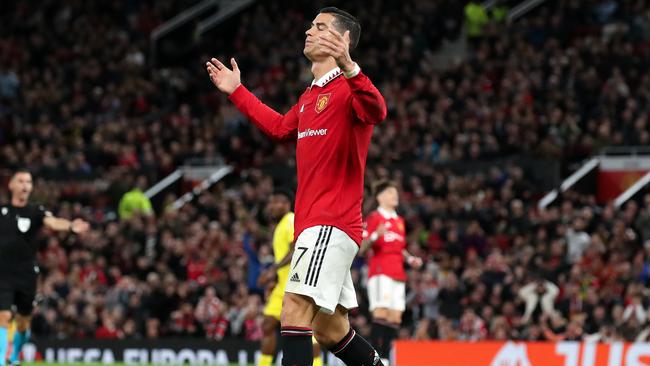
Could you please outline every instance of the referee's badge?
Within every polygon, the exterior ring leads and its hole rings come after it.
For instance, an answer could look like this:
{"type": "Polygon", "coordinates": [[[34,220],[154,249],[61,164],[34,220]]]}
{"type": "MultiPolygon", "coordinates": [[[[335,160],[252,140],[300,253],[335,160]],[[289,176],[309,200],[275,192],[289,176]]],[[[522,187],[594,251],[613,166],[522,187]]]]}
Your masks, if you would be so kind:
{"type": "Polygon", "coordinates": [[[18,217],[17,224],[19,230],[24,233],[28,231],[31,225],[31,220],[28,218],[26,218],[18,217]]]}
{"type": "Polygon", "coordinates": [[[326,94],[322,94],[318,95],[317,100],[315,106],[315,111],[318,113],[322,112],[326,107],[327,106],[331,96],[331,92],[326,94]]]}
{"type": "Polygon", "coordinates": [[[7,214],[8,210],[6,207],[3,207],[1,211],[2,211],[2,215],[5,216],[7,214]]]}

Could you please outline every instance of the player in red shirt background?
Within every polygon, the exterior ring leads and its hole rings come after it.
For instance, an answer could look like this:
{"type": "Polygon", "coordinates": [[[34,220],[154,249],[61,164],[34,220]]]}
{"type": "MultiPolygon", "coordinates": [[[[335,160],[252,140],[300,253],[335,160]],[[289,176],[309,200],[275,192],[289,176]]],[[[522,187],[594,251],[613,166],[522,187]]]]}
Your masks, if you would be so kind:
{"type": "Polygon", "coordinates": [[[399,204],[399,196],[397,186],[391,181],[381,181],[376,183],[373,190],[379,208],[368,215],[365,223],[364,238],[360,254],[365,254],[366,250],[370,249],[368,266],[368,280],[367,284],[370,310],[373,318],[371,341],[377,348],[383,363],[387,365],[392,342],[396,337],[401,322],[402,314],[405,309],[405,282],[407,278],[404,266],[404,259],[411,267],[418,268],[422,266],[421,258],[411,255],[407,250],[405,224],[404,219],[397,214],[396,210],[399,204]]]}
{"type": "Polygon", "coordinates": [[[386,117],[387,109],[382,95],[351,58],[349,51],[357,46],[362,28],[355,17],[335,7],[322,8],[305,33],[306,37],[303,52],[312,63],[311,70],[315,79],[286,114],[280,114],[264,104],[241,84],[241,73],[233,57],[230,62],[232,70],[213,57],[205,66],[214,85],[229,96],[230,101],[261,130],[274,139],[296,139],[296,156],[298,184],[295,206],[295,242],[289,276],[286,286],[281,317],[281,333],[283,340],[283,366],[310,366],[313,360],[311,341],[312,331],[319,344],[327,348],[348,366],[361,366],[382,365],[379,355],[366,341],[351,328],[348,318],[348,310],[358,306],[350,270],[351,264],[358,252],[362,237],[361,205],[363,198],[364,176],[367,153],[374,126],[386,117]]]}

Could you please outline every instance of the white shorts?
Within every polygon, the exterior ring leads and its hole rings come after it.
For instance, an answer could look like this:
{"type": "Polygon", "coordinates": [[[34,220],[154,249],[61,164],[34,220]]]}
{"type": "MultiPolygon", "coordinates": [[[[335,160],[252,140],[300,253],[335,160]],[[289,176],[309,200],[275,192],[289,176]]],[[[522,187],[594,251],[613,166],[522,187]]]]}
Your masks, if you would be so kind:
{"type": "Polygon", "coordinates": [[[326,313],[333,314],[338,303],[347,309],[357,308],[358,305],[350,271],[351,265],[359,249],[358,245],[344,232],[334,226],[315,226],[306,229],[300,234],[295,243],[288,280],[284,291],[308,296],[326,313]]]}
{"type": "Polygon", "coordinates": [[[372,311],[377,308],[384,308],[403,312],[405,309],[405,282],[395,280],[388,276],[381,274],[370,277],[368,281],[369,310],[372,311]]]}

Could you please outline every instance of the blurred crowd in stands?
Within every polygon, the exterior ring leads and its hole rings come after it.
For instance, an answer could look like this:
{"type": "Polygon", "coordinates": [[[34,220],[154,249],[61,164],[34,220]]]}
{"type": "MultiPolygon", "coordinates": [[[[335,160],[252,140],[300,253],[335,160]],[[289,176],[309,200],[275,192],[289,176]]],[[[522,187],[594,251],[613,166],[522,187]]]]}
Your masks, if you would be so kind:
{"type": "MultiPolygon", "coordinates": [[[[425,259],[424,269],[408,271],[407,309],[399,337],[416,339],[645,340],[650,332],[650,306],[647,287],[650,277],[650,194],[619,209],[597,203],[592,195],[569,191],[545,211],[537,209],[536,202],[545,191],[532,170],[506,160],[518,156],[558,161],[562,170],[612,145],[649,145],[650,85],[650,8],[642,1],[552,0],[513,22],[507,21],[507,1],[490,12],[463,1],[328,1],[360,16],[364,32],[354,58],[385,95],[390,113],[386,121],[376,128],[369,153],[366,184],[380,178],[391,178],[401,185],[401,214],[406,217],[409,251],[425,259]],[[467,38],[468,56],[443,72],[435,67],[437,51],[467,38]],[[485,169],[459,172],[453,166],[479,160],[485,169]]],[[[94,223],[92,232],[82,237],[42,233],[40,297],[34,320],[34,336],[58,338],[151,338],[181,336],[261,339],[261,309],[267,289],[256,287],[257,274],[273,260],[270,242],[273,225],[265,214],[265,202],[275,187],[295,182],[293,144],[275,144],[254,128],[212,87],[202,66],[208,56],[237,57],[245,84],[271,106],[286,112],[312,78],[302,53],[303,29],[323,2],[259,2],[227,23],[228,33],[212,34],[197,42],[197,55],[176,66],[154,66],[149,49],[150,31],[188,5],[182,1],[131,0],[116,2],[46,1],[2,3],[0,11],[0,166],[6,170],[25,165],[35,173],[37,185],[33,198],[63,217],[85,217],[94,223]],[[141,193],[188,160],[223,161],[236,169],[235,173],[178,210],[169,207],[181,192],[165,191],[153,206],[141,193]]],[[[365,336],[369,332],[364,259],[359,257],[352,269],[361,307],[351,313],[352,324],[365,336]]],[[[1,189],[0,202],[8,202],[7,190],[1,189]]],[[[368,196],[363,213],[374,208],[368,196]]]]}

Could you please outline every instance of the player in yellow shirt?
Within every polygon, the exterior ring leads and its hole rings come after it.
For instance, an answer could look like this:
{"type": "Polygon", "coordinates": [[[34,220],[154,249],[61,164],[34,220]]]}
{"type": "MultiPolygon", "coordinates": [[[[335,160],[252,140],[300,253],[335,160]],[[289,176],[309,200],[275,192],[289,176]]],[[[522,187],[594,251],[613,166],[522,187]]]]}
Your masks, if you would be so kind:
{"type": "MultiPolygon", "coordinates": [[[[282,190],[276,190],[270,198],[266,207],[267,214],[274,220],[279,220],[273,234],[273,249],[275,260],[274,264],[261,275],[259,281],[261,287],[277,276],[276,284],[268,298],[264,311],[263,336],[261,347],[262,354],[258,366],[271,366],[277,343],[276,332],[280,325],[280,317],[282,309],[282,301],[289,272],[289,266],[293,252],[294,234],[294,214],[292,210],[293,195],[290,191],[282,190]]],[[[314,357],[313,366],[323,366],[319,344],[313,340],[313,351],[314,357]]]]}

